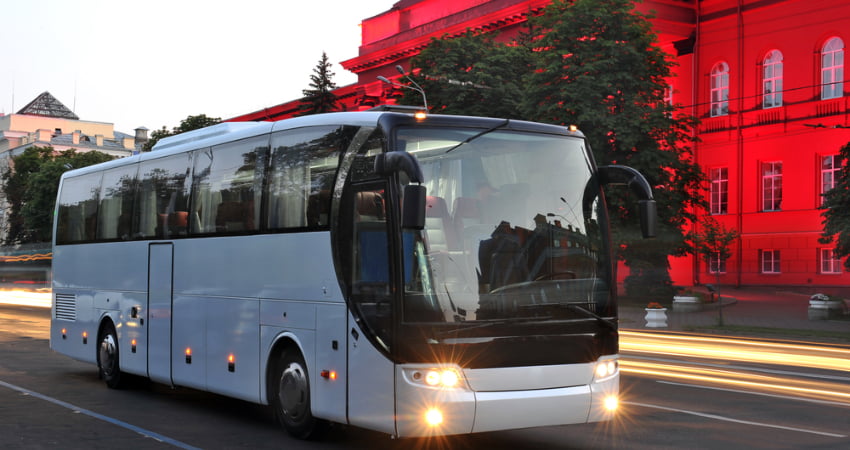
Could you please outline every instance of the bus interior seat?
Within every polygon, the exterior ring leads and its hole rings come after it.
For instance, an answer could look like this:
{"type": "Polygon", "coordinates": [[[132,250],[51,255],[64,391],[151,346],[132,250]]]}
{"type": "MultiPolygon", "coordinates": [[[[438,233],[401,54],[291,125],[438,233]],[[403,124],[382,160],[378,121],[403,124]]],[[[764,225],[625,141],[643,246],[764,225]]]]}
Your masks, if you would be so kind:
{"type": "Polygon", "coordinates": [[[253,217],[253,210],[251,202],[227,201],[219,204],[216,213],[216,227],[217,231],[225,232],[254,230],[253,217]]]}
{"type": "Polygon", "coordinates": [[[358,222],[371,221],[380,221],[384,220],[384,202],[383,197],[379,192],[363,191],[356,194],[355,202],[356,218],[358,222]]]}
{"type": "Polygon", "coordinates": [[[441,197],[431,196],[427,196],[426,201],[426,209],[425,230],[429,245],[430,251],[448,251],[455,248],[456,244],[454,236],[454,231],[445,199],[441,197]]]}

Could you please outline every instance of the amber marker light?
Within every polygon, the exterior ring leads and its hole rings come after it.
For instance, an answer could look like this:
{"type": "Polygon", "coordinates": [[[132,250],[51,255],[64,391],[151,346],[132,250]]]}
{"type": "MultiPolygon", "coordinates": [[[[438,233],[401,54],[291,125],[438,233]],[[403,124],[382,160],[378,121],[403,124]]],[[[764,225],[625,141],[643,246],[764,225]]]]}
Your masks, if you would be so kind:
{"type": "Polygon", "coordinates": [[[87,344],[87,341],[88,335],[87,331],[83,331],[82,334],[83,344],[87,344]]]}
{"type": "Polygon", "coordinates": [[[235,356],[232,354],[230,354],[227,359],[228,363],[228,371],[230,372],[234,372],[235,370],[235,356]]]}
{"type": "Polygon", "coordinates": [[[65,339],[67,339],[67,329],[63,328],[61,331],[63,341],[65,339]]]}
{"type": "Polygon", "coordinates": [[[132,339],[131,342],[131,351],[132,353],[136,353],[137,347],[137,343],[136,339],[132,339]]]}

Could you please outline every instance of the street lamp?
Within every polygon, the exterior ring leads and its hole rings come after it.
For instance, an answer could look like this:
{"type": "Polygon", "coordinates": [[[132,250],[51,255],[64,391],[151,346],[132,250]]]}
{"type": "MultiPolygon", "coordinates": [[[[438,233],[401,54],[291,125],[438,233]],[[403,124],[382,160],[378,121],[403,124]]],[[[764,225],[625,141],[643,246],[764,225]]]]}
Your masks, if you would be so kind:
{"type": "Polygon", "coordinates": [[[404,70],[401,65],[396,65],[396,70],[401,74],[409,81],[415,86],[404,85],[394,82],[390,80],[383,76],[377,76],[377,79],[383,82],[397,87],[409,89],[416,91],[422,95],[424,107],[427,112],[428,108],[426,95],[424,91],[404,70]]]}

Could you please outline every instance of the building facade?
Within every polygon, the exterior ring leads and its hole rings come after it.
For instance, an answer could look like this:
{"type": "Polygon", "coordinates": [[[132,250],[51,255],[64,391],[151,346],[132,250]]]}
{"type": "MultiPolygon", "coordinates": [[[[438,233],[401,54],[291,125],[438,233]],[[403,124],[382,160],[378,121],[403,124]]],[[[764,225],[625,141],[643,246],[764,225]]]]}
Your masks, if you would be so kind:
{"type": "MultiPolygon", "coordinates": [[[[674,284],[713,283],[719,273],[722,283],[741,285],[803,285],[838,286],[850,284],[850,275],[842,270],[842,261],[834,257],[833,248],[818,242],[823,227],[820,207],[823,193],[833,186],[842,163],[837,156],[842,145],[850,141],[850,93],[845,85],[844,56],[850,37],[850,3],[841,0],[716,0],[645,0],[635,5],[638,10],[653,13],[652,23],[659,36],[658,44],[677,63],[670,84],[669,101],[702,121],[694,132],[699,139],[694,158],[706,173],[709,214],[741,235],[729,260],[704,262],[689,257],[671,260],[674,284]]],[[[358,74],[358,83],[335,90],[346,110],[357,110],[395,101],[399,93],[391,86],[377,80],[378,75],[397,80],[396,64],[404,66],[434,37],[458,35],[469,29],[499,32],[503,40],[515,35],[530,15],[539,14],[550,0],[401,0],[386,12],[362,21],[362,43],[357,56],[342,62],[344,68],[358,74]]],[[[298,100],[244,115],[230,120],[279,120],[296,114],[298,100]]]]}
{"type": "MultiPolygon", "coordinates": [[[[57,152],[73,149],[83,152],[96,150],[117,157],[129,156],[141,150],[141,146],[147,141],[147,129],[142,127],[135,130],[135,135],[129,135],[114,130],[114,124],[81,120],[76,115],[48,92],[44,92],[14,114],[0,115],[0,173],[4,172],[11,164],[14,157],[21,154],[28,148],[36,146],[45,147],[50,146],[57,152]]],[[[0,188],[0,242],[5,241],[7,231],[8,209],[4,191],[0,188]]]]}

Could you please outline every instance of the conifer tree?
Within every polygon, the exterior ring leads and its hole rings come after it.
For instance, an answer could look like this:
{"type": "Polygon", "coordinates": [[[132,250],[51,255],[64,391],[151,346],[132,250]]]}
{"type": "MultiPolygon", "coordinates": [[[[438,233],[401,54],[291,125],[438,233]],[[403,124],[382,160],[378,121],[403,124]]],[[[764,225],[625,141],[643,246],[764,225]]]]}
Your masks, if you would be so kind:
{"type": "Polygon", "coordinates": [[[303,96],[302,103],[299,109],[299,116],[337,111],[340,109],[338,100],[336,96],[332,91],[337,88],[332,79],[335,74],[331,70],[331,64],[328,59],[327,54],[323,51],[322,56],[310,77],[310,81],[309,88],[302,91],[303,96]]]}

